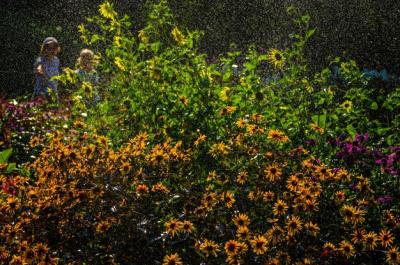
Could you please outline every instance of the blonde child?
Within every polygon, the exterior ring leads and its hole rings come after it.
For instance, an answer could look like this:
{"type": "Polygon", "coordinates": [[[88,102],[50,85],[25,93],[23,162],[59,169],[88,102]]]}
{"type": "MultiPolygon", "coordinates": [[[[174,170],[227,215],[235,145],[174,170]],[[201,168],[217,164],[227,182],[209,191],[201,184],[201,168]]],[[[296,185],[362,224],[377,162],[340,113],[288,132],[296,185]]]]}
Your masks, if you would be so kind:
{"type": "Polygon", "coordinates": [[[98,83],[98,76],[94,66],[94,52],[88,49],[82,49],[79,57],[77,60],[78,70],[77,68],[76,72],[80,81],[90,82],[94,85],[98,83]]]}
{"type": "Polygon", "coordinates": [[[49,80],[53,77],[59,75],[60,69],[60,63],[59,59],[57,55],[60,51],[60,47],[57,40],[53,37],[47,37],[43,42],[41,48],[39,57],[36,60],[34,64],[35,79],[35,83],[33,97],[40,96],[50,97],[50,88],[54,93],[58,103],[58,96],[57,81],[53,80],[49,80]]]}
{"type": "MultiPolygon", "coordinates": [[[[94,52],[89,49],[82,49],[80,53],[79,57],[77,60],[77,65],[78,67],[76,71],[79,81],[84,82],[88,82],[92,84],[93,85],[97,85],[99,81],[99,76],[98,78],[97,72],[95,68],[95,59],[94,52]]],[[[96,91],[92,91],[93,95],[93,100],[95,104],[101,99],[96,91]]]]}

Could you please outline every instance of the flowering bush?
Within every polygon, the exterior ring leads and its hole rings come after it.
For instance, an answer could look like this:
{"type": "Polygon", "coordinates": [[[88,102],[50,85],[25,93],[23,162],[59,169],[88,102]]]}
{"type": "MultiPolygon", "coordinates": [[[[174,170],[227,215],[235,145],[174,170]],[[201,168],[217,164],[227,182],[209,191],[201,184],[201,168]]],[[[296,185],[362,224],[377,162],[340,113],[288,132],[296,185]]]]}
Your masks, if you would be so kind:
{"type": "MultiPolygon", "coordinates": [[[[399,107],[396,89],[385,98],[373,99],[379,93],[368,87],[368,80],[362,75],[353,61],[343,62],[338,59],[333,62],[339,65],[342,73],[341,82],[333,82],[328,68],[312,75],[302,53],[315,30],[308,28],[309,17],[296,14],[296,9],[288,8],[299,28],[292,46],[284,50],[274,49],[259,53],[255,47],[250,47],[238,72],[231,66],[242,53],[233,51],[219,58],[220,63],[211,63],[196,49],[201,33],[185,31],[176,26],[164,0],[150,10],[148,24],[134,36],[131,32],[128,16],[120,17],[108,1],[99,6],[100,16],[89,19],[90,25],[81,25],[79,29],[86,44],[93,45],[100,59],[99,71],[104,77],[99,87],[103,101],[96,105],[85,104],[85,91],[90,91],[92,85],[83,83],[72,93],[73,111],[65,128],[58,125],[43,138],[32,140],[31,144],[42,144],[38,158],[25,165],[27,172],[9,170],[8,155],[1,163],[0,222],[1,262],[8,264],[225,264],[368,264],[379,263],[398,264],[400,260],[398,235],[400,226],[398,171],[399,167],[397,124],[399,107]],[[263,79],[262,69],[268,63],[273,67],[267,80],[263,79]]],[[[68,68],[59,80],[67,86],[76,87],[74,72],[68,68]]]]}

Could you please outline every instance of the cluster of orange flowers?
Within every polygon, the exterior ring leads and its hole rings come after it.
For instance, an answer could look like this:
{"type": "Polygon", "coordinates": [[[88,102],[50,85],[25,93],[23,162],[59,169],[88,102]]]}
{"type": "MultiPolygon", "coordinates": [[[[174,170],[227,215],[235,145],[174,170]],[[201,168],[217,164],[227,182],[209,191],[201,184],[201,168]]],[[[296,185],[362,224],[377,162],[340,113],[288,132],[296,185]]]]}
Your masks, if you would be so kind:
{"type": "MultiPolygon", "coordinates": [[[[77,121],[69,134],[54,132],[36,160],[27,166],[31,174],[19,175],[4,174],[4,166],[0,179],[0,262],[6,264],[50,264],[76,262],[117,264],[140,260],[145,264],[146,258],[159,261],[166,265],[208,262],[212,264],[309,264],[356,262],[368,259],[370,253],[381,253],[380,259],[390,264],[400,264],[398,245],[399,214],[389,206],[377,206],[377,188],[369,178],[341,168],[333,168],[313,157],[303,148],[287,149],[290,141],[283,131],[269,130],[262,122],[262,117],[254,115],[249,119],[241,118],[223,139],[213,142],[203,134],[187,142],[168,139],[150,145],[153,140],[147,133],[139,134],[119,148],[114,148],[108,138],[84,132],[85,124],[77,121]]],[[[35,138],[31,143],[38,144],[39,140],[35,138]]]]}

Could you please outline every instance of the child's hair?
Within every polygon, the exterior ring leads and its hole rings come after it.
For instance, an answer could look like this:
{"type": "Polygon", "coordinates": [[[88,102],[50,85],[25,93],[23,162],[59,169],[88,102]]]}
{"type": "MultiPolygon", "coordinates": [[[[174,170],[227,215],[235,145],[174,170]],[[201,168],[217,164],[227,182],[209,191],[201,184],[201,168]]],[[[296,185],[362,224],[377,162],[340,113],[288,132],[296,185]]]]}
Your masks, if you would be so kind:
{"type": "Polygon", "coordinates": [[[40,53],[40,55],[43,55],[45,51],[46,48],[52,44],[55,44],[57,48],[57,52],[58,54],[61,50],[61,49],[57,40],[53,37],[46,37],[41,46],[40,53]]]}
{"type": "Polygon", "coordinates": [[[82,58],[86,56],[88,57],[91,63],[95,63],[94,52],[92,50],[88,49],[82,49],[80,53],[80,55],[78,59],[77,58],[77,63],[79,66],[83,66],[82,63],[82,58]]]}

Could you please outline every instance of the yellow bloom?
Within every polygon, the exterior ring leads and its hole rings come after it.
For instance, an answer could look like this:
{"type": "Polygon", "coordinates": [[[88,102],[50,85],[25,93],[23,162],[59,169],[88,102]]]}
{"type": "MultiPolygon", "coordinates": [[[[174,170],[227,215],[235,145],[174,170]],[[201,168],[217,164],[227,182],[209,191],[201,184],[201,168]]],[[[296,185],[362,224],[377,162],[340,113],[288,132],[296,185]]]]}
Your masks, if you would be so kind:
{"type": "Polygon", "coordinates": [[[169,234],[173,236],[178,233],[181,229],[182,223],[179,221],[175,219],[171,219],[171,220],[165,223],[166,232],[169,234]]]}
{"type": "Polygon", "coordinates": [[[238,253],[239,249],[239,245],[237,241],[233,240],[229,240],[229,241],[225,243],[225,248],[224,246],[225,252],[228,256],[236,255],[238,253]]]}
{"type": "Polygon", "coordinates": [[[301,219],[297,216],[290,216],[287,221],[286,223],[286,227],[288,232],[288,235],[294,235],[301,230],[302,226],[302,224],[301,219]]]}
{"type": "Polygon", "coordinates": [[[243,171],[239,173],[236,179],[236,182],[242,185],[246,182],[248,175],[249,174],[245,171],[243,171]]]}
{"type": "Polygon", "coordinates": [[[289,141],[289,139],[282,131],[278,130],[273,130],[273,129],[268,132],[268,139],[269,139],[273,140],[277,142],[285,143],[289,141]]]}
{"type": "Polygon", "coordinates": [[[229,87],[224,87],[221,91],[219,95],[221,100],[223,101],[227,101],[229,100],[229,96],[231,91],[229,87]]]}
{"type": "Polygon", "coordinates": [[[282,69],[285,63],[285,58],[282,52],[277,49],[273,48],[271,49],[270,49],[267,55],[267,60],[273,65],[277,68],[278,68],[282,69]]]}
{"type": "Polygon", "coordinates": [[[314,123],[313,122],[310,126],[312,130],[313,130],[319,133],[319,134],[323,134],[324,133],[324,129],[318,126],[318,124],[314,123]]]}
{"type": "Polygon", "coordinates": [[[103,2],[99,7],[99,13],[105,18],[107,18],[113,20],[115,19],[116,13],[113,8],[112,4],[108,2],[103,2]]]}
{"type": "Polygon", "coordinates": [[[212,255],[215,257],[217,257],[217,252],[221,251],[220,250],[219,245],[213,241],[209,240],[205,240],[205,241],[201,243],[199,248],[201,252],[203,252],[207,258],[208,257],[211,255],[212,255]]]}
{"type": "Polygon", "coordinates": [[[379,240],[381,245],[385,248],[386,248],[393,243],[393,239],[394,239],[392,234],[388,231],[386,229],[382,229],[380,233],[379,234],[379,240]]]}
{"type": "Polygon", "coordinates": [[[347,111],[345,112],[350,112],[352,110],[352,106],[353,106],[351,101],[347,100],[343,102],[340,106],[345,110],[347,111]]]}
{"type": "Polygon", "coordinates": [[[120,57],[115,57],[114,62],[117,67],[122,71],[125,71],[126,69],[126,67],[123,61],[120,57]]]}
{"type": "Polygon", "coordinates": [[[246,227],[250,224],[250,220],[248,216],[245,214],[240,214],[236,215],[233,219],[233,223],[234,221],[235,226],[240,227],[246,227]]]}
{"type": "Polygon", "coordinates": [[[400,254],[398,248],[399,247],[392,247],[388,252],[387,250],[386,257],[386,261],[391,265],[396,265],[400,264],[400,254]]]}
{"type": "Polygon", "coordinates": [[[138,37],[140,41],[141,42],[145,44],[147,44],[149,40],[147,36],[145,34],[144,30],[140,30],[138,34],[138,37]]]}
{"type": "Polygon", "coordinates": [[[262,235],[257,235],[259,236],[255,236],[250,242],[253,248],[254,253],[258,254],[256,255],[261,255],[265,253],[267,250],[268,243],[266,238],[262,235]]]}
{"type": "Polygon", "coordinates": [[[163,265],[183,265],[182,261],[181,260],[181,259],[177,253],[173,253],[175,254],[168,255],[164,257],[163,261],[163,265]]]}
{"type": "Polygon", "coordinates": [[[269,165],[264,171],[265,175],[266,173],[266,177],[270,182],[274,182],[278,180],[282,174],[281,169],[275,164],[271,164],[273,165],[269,165]]]}
{"type": "Polygon", "coordinates": [[[282,200],[278,199],[276,203],[274,204],[273,209],[273,214],[276,215],[281,215],[285,214],[288,209],[288,207],[286,203],[282,200]]]}
{"type": "Polygon", "coordinates": [[[352,244],[344,240],[340,242],[339,246],[339,250],[341,254],[348,258],[354,256],[355,252],[354,248],[352,244]]]}
{"type": "Polygon", "coordinates": [[[184,45],[186,42],[186,41],[185,37],[177,27],[174,27],[171,33],[172,36],[175,41],[180,45],[184,45]]]}

